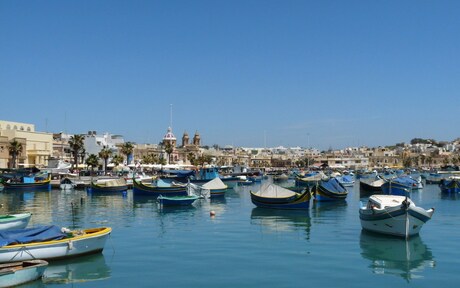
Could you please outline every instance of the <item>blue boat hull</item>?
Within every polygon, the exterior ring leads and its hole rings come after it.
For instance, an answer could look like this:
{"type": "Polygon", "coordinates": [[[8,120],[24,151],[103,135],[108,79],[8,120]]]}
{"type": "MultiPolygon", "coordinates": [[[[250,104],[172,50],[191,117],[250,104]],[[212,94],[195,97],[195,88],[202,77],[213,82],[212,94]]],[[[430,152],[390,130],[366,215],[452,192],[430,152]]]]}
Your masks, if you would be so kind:
{"type": "Polygon", "coordinates": [[[440,184],[441,192],[450,194],[451,193],[460,193],[460,180],[454,179],[450,180],[442,180],[440,184]]]}
{"type": "Polygon", "coordinates": [[[381,187],[383,194],[388,195],[394,195],[407,196],[409,195],[411,191],[411,187],[400,183],[394,182],[385,182],[381,187]]]}

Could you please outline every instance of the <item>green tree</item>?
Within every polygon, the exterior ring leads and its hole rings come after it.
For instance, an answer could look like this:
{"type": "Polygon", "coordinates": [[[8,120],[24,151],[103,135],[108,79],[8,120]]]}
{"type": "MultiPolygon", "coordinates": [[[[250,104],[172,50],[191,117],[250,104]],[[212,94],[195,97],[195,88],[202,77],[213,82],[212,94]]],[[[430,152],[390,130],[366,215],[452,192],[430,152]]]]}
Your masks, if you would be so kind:
{"type": "Polygon", "coordinates": [[[22,143],[21,143],[16,140],[12,140],[9,144],[8,148],[9,154],[12,158],[12,160],[10,164],[10,168],[17,168],[17,157],[23,152],[23,148],[22,143]]]}
{"type": "Polygon", "coordinates": [[[131,164],[129,162],[129,156],[133,153],[134,147],[133,143],[129,142],[127,142],[122,145],[121,150],[120,152],[124,155],[126,156],[127,162],[126,161],[127,165],[131,164]]]}
{"type": "Polygon", "coordinates": [[[113,154],[112,150],[106,147],[105,147],[99,152],[98,156],[104,160],[104,174],[108,173],[107,172],[107,168],[108,160],[112,155],[113,154]]]}
{"type": "Polygon", "coordinates": [[[90,154],[86,160],[85,164],[91,167],[91,171],[94,171],[94,168],[99,166],[99,158],[98,156],[94,154],[90,154]]]}
{"type": "Polygon", "coordinates": [[[196,163],[196,157],[195,157],[194,153],[191,152],[187,154],[187,157],[191,164],[192,165],[194,165],[195,167],[196,163]]]}
{"type": "Polygon", "coordinates": [[[432,156],[428,156],[426,159],[426,161],[431,168],[431,164],[433,163],[433,157],[432,156]]]}
{"type": "Polygon", "coordinates": [[[116,166],[123,162],[124,160],[123,156],[119,155],[115,155],[112,159],[112,164],[113,162],[115,166],[116,166]]]}
{"type": "Polygon", "coordinates": [[[164,148],[166,153],[167,153],[168,164],[172,163],[171,162],[171,155],[174,150],[174,148],[169,142],[165,144],[165,148],[164,148]]]}
{"type": "Polygon", "coordinates": [[[73,155],[74,159],[74,164],[77,169],[78,167],[78,159],[80,155],[84,148],[84,135],[73,135],[75,136],[71,136],[68,142],[68,143],[70,147],[71,153],[73,155]]]}

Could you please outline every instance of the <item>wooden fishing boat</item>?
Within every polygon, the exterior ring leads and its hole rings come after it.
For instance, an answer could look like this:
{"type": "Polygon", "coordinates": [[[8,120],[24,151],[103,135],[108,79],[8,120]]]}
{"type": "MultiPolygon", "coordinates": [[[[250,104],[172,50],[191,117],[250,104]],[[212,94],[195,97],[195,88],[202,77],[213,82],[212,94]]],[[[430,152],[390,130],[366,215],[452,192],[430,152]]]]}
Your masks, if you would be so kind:
{"type": "Polygon", "coordinates": [[[106,241],[111,232],[111,228],[105,227],[71,231],[67,229],[52,225],[46,226],[31,228],[6,231],[0,232],[0,263],[20,261],[25,261],[34,259],[55,260],[102,252],[106,241]]]}
{"type": "Polygon", "coordinates": [[[361,178],[360,181],[360,190],[364,192],[371,192],[369,193],[376,192],[381,192],[381,187],[385,182],[385,180],[377,176],[378,177],[368,178],[361,178]]]}
{"type": "Polygon", "coordinates": [[[150,196],[157,197],[161,195],[165,197],[178,196],[187,196],[187,189],[186,184],[176,184],[170,183],[170,185],[163,185],[159,186],[151,184],[147,184],[137,180],[133,178],[133,194],[136,195],[150,196]]]}
{"type": "Polygon", "coordinates": [[[92,181],[90,185],[89,192],[96,193],[113,193],[124,192],[128,190],[128,186],[123,178],[119,178],[115,179],[101,179],[96,182],[92,181]]]}
{"type": "Polygon", "coordinates": [[[32,214],[30,213],[22,213],[20,214],[16,214],[0,215],[0,231],[12,230],[17,229],[21,229],[25,228],[28,224],[30,220],[32,214]]]}
{"type": "Polygon", "coordinates": [[[22,284],[36,280],[42,277],[48,265],[48,262],[44,260],[40,260],[36,259],[38,260],[33,260],[0,264],[0,287],[10,287],[22,284]]]}
{"type": "Polygon", "coordinates": [[[405,176],[406,177],[399,177],[385,180],[385,183],[382,184],[381,189],[383,193],[384,194],[388,195],[392,195],[409,196],[412,191],[417,184],[416,185],[417,182],[413,179],[409,177],[405,176]]]}
{"type": "Polygon", "coordinates": [[[228,187],[220,178],[214,178],[214,179],[208,182],[201,186],[202,189],[209,190],[209,195],[212,197],[220,196],[224,196],[226,191],[227,191],[228,187]]]}
{"type": "Polygon", "coordinates": [[[441,190],[441,192],[446,193],[459,193],[460,191],[460,177],[451,176],[450,178],[441,180],[439,186],[441,190]]]}
{"type": "Polygon", "coordinates": [[[348,194],[347,189],[335,178],[330,178],[330,179],[318,181],[316,185],[312,187],[311,191],[315,201],[328,201],[345,200],[348,194]]]}
{"type": "Polygon", "coordinates": [[[340,183],[341,184],[345,187],[353,187],[355,182],[353,176],[349,175],[345,175],[341,176],[337,176],[336,178],[340,183]]]}
{"type": "Polygon", "coordinates": [[[302,177],[300,176],[295,177],[295,186],[300,187],[310,187],[314,186],[317,182],[322,180],[322,179],[327,176],[324,173],[320,172],[313,172],[306,174],[302,177]]]}
{"type": "Polygon", "coordinates": [[[5,190],[51,190],[51,174],[38,173],[30,176],[23,176],[19,178],[12,178],[5,181],[3,183],[5,190]]]}
{"type": "Polygon", "coordinates": [[[220,178],[225,185],[226,185],[230,188],[237,186],[239,179],[238,177],[234,176],[222,176],[220,175],[218,167],[206,167],[199,170],[198,177],[192,178],[190,178],[190,182],[197,185],[202,185],[216,178],[220,178]]]}
{"type": "Polygon", "coordinates": [[[194,201],[200,198],[200,197],[195,195],[177,196],[165,196],[161,195],[157,197],[157,199],[160,205],[167,206],[185,206],[193,204],[193,202],[196,202],[194,201]]]}
{"type": "Polygon", "coordinates": [[[258,207],[266,208],[281,209],[308,209],[311,197],[310,191],[306,188],[303,193],[298,193],[282,187],[275,184],[267,184],[261,186],[260,190],[256,192],[250,191],[251,199],[252,203],[258,207]]]}
{"type": "Polygon", "coordinates": [[[410,198],[404,196],[394,195],[371,195],[366,205],[362,205],[359,210],[359,215],[362,227],[365,230],[385,234],[398,236],[407,238],[414,235],[418,234],[423,225],[429,220],[430,220],[434,212],[434,208],[427,210],[416,206],[410,198]]]}

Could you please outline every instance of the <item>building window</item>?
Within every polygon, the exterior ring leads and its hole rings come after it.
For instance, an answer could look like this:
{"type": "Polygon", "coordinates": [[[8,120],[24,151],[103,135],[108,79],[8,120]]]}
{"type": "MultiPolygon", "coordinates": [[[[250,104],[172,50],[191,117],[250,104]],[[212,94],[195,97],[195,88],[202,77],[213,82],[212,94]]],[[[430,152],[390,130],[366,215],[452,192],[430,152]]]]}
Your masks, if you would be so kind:
{"type": "Polygon", "coordinates": [[[7,128],[9,131],[11,128],[11,127],[8,123],[7,128]]]}
{"type": "Polygon", "coordinates": [[[27,131],[30,132],[31,130],[31,128],[29,127],[27,127],[27,131]]]}
{"type": "Polygon", "coordinates": [[[24,131],[24,127],[22,125],[20,128],[21,131],[24,131]]]}

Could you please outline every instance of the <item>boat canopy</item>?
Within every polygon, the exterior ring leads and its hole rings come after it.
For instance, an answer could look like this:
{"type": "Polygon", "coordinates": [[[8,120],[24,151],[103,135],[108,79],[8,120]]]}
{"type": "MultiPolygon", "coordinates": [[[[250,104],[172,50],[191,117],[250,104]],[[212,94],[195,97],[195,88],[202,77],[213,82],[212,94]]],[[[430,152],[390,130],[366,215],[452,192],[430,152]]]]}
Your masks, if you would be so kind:
{"type": "Polygon", "coordinates": [[[257,196],[264,197],[277,198],[281,198],[294,196],[299,194],[293,191],[271,183],[268,184],[263,184],[260,189],[259,191],[254,193],[257,196]]]}
{"type": "Polygon", "coordinates": [[[221,179],[217,177],[212,180],[208,182],[203,185],[202,186],[203,189],[211,189],[209,190],[216,189],[223,189],[227,188],[227,186],[221,179]]]}
{"type": "Polygon", "coordinates": [[[331,178],[327,181],[322,181],[321,184],[327,190],[339,193],[343,193],[347,191],[346,188],[344,188],[336,178],[331,178]]]}
{"type": "Polygon", "coordinates": [[[62,232],[58,226],[52,225],[44,226],[32,228],[13,230],[0,232],[0,247],[12,244],[22,244],[34,242],[40,242],[54,240],[59,240],[67,237],[67,234],[62,232]]]}
{"type": "Polygon", "coordinates": [[[394,182],[402,184],[407,186],[411,186],[417,183],[417,181],[410,177],[406,176],[407,177],[399,177],[389,180],[392,182],[394,182]]]}
{"type": "Polygon", "coordinates": [[[186,177],[191,176],[195,174],[195,171],[193,170],[162,170],[160,171],[166,174],[176,175],[178,177],[186,177]]]}
{"type": "Polygon", "coordinates": [[[342,177],[342,181],[347,182],[353,182],[354,180],[353,181],[353,176],[349,175],[345,175],[343,176],[342,177]]]}

